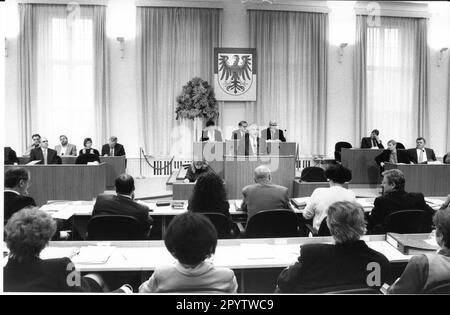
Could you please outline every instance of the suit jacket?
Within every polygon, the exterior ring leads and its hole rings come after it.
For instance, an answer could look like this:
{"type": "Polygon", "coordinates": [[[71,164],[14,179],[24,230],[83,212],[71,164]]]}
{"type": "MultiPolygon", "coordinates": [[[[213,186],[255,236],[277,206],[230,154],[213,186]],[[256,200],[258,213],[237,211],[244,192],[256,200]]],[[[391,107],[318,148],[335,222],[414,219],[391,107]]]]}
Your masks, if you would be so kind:
{"type": "MultiPolygon", "coordinates": [[[[222,135],[220,131],[216,129],[215,131],[214,129],[214,141],[218,142],[222,142],[222,135]]],[[[201,138],[200,140],[201,142],[208,141],[210,140],[208,136],[208,131],[203,129],[201,138]]]]}
{"type": "Polygon", "coordinates": [[[281,186],[273,184],[264,184],[256,183],[258,184],[249,185],[243,188],[242,192],[243,194],[243,201],[241,206],[241,210],[248,212],[248,220],[257,213],[264,210],[283,209],[289,209],[289,201],[288,188],[281,186]]]}
{"type": "Polygon", "coordinates": [[[274,138],[272,139],[271,135],[270,128],[266,128],[268,129],[264,129],[261,134],[261,137],[266,140],[279,140],[283,142],[286,142],[283,131],[277,128],[274,134],[274,138]]]}
{"type": "Polygon", "coordinates": [[[19,163],[16,153],[11,147],[4,147],[4,164],[7,165],[12,165],[15,163],[19,163]]]}
{"type": "MultiPolygon", "coordinates": [[[[409,149],[407,150],[410,161],[414,163],[414,164],[418,164],[418,160],[417,149],[415,148],[413,149],[409,149]]],[[[428,148],[425,148],[427,159],[427,161],[435,161],[437,160],[435,154],[433,150],[428,148]]]]}
{"type": "MultiPolygon", "coordinates": [[[[123,145],[116,143],[115,147],[114,148],[114,156],[125,156],[126,154],[123,145]]],[[[103,156],[105,155],[110,156],[110,149],[109,144],[106,144],[102,146],[101,155],[103,156]]]]}
{"type": "MultiPolygon", "coordinates": [[[[389,162],[391,151],[387,149],[385,150],[377,156],[375,158],[376,163],[380,166],[381,162],[385,162],[383,163],[389,162]]],[[[398,163],[402,163],[409,164],[410,162],[408,154],[406,151],[407,150],[397,150],[397,159],[398,163]]]]}
{"type": "MultiPolygon", "coordinates": [[[[28,161],[40,160],[40,162],[36,164],[44,164],[44,159],[43,152],[41,147],[40,147],[32,150],[31,149],[30,156],[30,160],[28,161]]],[[[61,164],[59,159],[58,158],[57,153],[55,150],[48,148],[47,151],[47,164],[61,164]]]]}
{"type": "MultiPolygon", "coordinates": [[[[241,137],[241,132],[238,128],[236,131],[235,129],[232,133],[232,140],[240,140],[244,137],[241,137]]],[[[243,136],[246,137],[244,136],[248,133],[246,132],[245,131],[243,136]]]]}
{"type": "Polygon", "coordinates": [[[386,229],[385,220],[389,214],[403,210],[424,210],[428,212],[432,215],[434,211],[431,207],[426,204],[422,193],[408,193],[404,191],[393,191],[376,198],[374,202],[374,207],[371,212],[368,222],[368,231],[373,234],[386,233],[386,229]]]}
{"type": "Polygon", "coordinates": [[[149,209],[145,206],[138,203],[134,201],[129,198],[119,195],[98,195],[96,201],[92,214],[92,218],[99,215],[124,215],[133,217],[137,219],[141,226],[141,230],[144,234],[148,234],[150,227],[153,223],[153,219],[149,215],[149,209]]]}
{"type": "Polygon", "coordinates": [[[341,244],[310,244],[302,245],[298,262],[281,272],[277,281],[278,288],[285,293],[296,293],[318,292],[322,289],[344,286],[361,287],[368,287],[367,278],[373,270],[371,269],[367,270],[370,263],[378,263],[380,267],[381,277],[381,284],[390,280],[390,267],[388,259],[382,254],[368,247],[366,243],[362,240],[358,241],[341,244]]]}
{"type": "MultiPolygon", "coordinates": [[[[77,150],[75,145],[68,143],[67,145],[66,152],[63,154],[66,156],[76,156],[77,154],[77,150]]],[[[58,155],[61,155],[62,145],[56,145],[55,147],[55,151],[56,149],[58,155]]]]}
{"type": "MultiPolygon", "coordinates": [[[[368,149],[372,148],[373,144],[372,143],[372,138],[370,137],[363,137],[361,141],[361,147],[362,149],[366,148],[368,149]]],[[[375,140],[376,144],[379,149],[384,149],[384,146],[379,142],[375,140]]]]}
{"type": "MultiPolygon", "coordinates": [[[[239,142],[237,151],[238,155],[246,155],[246,156],[250,155],[254,155],[250,144],[250,138],[249,134],[246,134],[244,139],[241,139],[239,142]]],[[[257,155],[265,155],[268,153],[267,148],[267,144],[265,140],[261,138],[257,137],[257,155]]]]}
{"type": "Polygon", "coordinates": [[[19,195],[13,192],[5,191],[4,194],[4,220],[5,222],[16,212],[20,210],[29,206],[36,206],[34,199],[28,196],[19,195]]]}

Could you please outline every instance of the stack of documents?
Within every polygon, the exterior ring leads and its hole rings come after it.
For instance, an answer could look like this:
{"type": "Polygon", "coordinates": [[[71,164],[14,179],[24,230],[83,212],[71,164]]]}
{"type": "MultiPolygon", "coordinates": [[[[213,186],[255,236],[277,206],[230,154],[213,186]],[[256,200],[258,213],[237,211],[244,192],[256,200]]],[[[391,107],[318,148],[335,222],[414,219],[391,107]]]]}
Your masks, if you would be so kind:
{"type": "Polygon", "coordinates": [[[116,247],[108,246],[88,246],[86,247],[81,247],[79,253],[74,257],[73,262],[80,264],[102,264],[106,263],[114,251],[116,247]]]}

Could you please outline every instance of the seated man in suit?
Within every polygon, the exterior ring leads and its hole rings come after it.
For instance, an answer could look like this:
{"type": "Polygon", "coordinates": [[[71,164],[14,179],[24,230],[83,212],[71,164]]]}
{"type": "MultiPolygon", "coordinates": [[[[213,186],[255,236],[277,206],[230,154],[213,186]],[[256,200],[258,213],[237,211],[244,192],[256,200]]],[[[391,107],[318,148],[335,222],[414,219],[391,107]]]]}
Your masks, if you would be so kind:
{"type": "Polygon", "coordinates": [[[34,199],[28,196],[28,189],[30,185],[30,175],[28,171],[24,168],[18,167],[11,167],[5,172],[4,185],[4,220],[5,222],[16,212],[26,207],[32,206],[36,206],[34,199]]]}
{"type": "Polygon", "coordinates": [[[98,195],[93,210],[92,217],[100,215],[124,215],[134,217],[140,223],[142,232],[147,236],[149,235],[151,224],[152,226],[153,220],[149,214],[149,208],[134,201],[134,196],[135,186],[133,177],[127,174],[121,174],[115,181],[116,191],[117,195],[98,195]]]}
{"type": "Polygon", "coordinates": [[[389,214],[403,210],[423,210],[429,212],[431,218],[434,212],[432,208],[426,204],[423,193],[409,193],[405,192],[405,178],[403,173],[400,170],[394,169],[382,172],[383,178],[381,185],[384,194],[380,197],[377,197],[374,202],[374,207],[371,212],[368,222],[368,229],[371,234],[382,234],[386,233],[385,220],[389,214]]]}
{"type": "Polygon", "coordinates": [[[375,157],[375,159],[376,163],[380,166],[381,170],[384,170],[384,166],[385,162],[396,163],[401,163],[410,164],[409,156],[405,150],[398,150],[396,146],[397,142],[394,140],[389,140],[388,143],[388,149],[384,150],[382,153],[375,157]]]}
{"type": "Polygon", "coordinates": [[[282,130],[278,129],[277,130],[277,125],[276,121],[272,120],[269,123],[269,128],[266,129],[262,131],[261,137],[266,140],[279,140],[282,142],[286,142],[286,138],[285,138],[282,130]]]}
{"type": "Polygon", "coordinates": [[[384,147],[379,137],[379,130],[375,129],[371,132],[371,133],[370,137],[363,137],[361,143],[361,148],[364,149],[368,149],[372,148],[379,149],[384,149],[384,147]]]}
{"type": "Polygon", "coordinates": [[[409,158],[412,163],[417,164],[425,164],[429,161],[435,161],[437,160],[435,154],[433,150],[429,148],[425,148],[426,140],[422,137],[418,137],[416,140],[416,148],[414,149],[408,149],[409,158]]]}
{"type": "Polygon", "coordinates": [[[19,164],[19,160],[18,159],[15,151],[10,147],[4,147],[4,164],[6,165],[10,165],[19,164]]]}
{"type": "Polygon", "coordinates": [[[238,152],[237,150],[238,155],[254,156],[259,155],[267,155],[267,146],[266,141],[258,136],[259,131],[257,124],[251,124],[248,128],[248,132],[249,133],[245,134],[244,138],[239,141],[238,148],[238,152]]]}
{"type": "Polygon", "coordinates": [[[37,164],[42,164],[46,165],[51,164],[61,164],[61,160],[59,159],[58,158],[57,153],[56,151],[49,148],[48,147],[48,139],[46,138],[42,138],[40,147],[31,150],[30,155],[30,161],[40,160],[37,164]]]}
{"type": "Polygon", "coordinates": [[[216,128],[214,121],[210,120],[206,122],[206,128],[202,131],[202,135],[200,141],[203,142],[209,141],[210,142],[222,142],[222,135],[220,131],[216,128]]]}
{"type": "Polygon", "coordinates": [[[61,156],[76,156],[77,154],[77,150],[75,145],[68,143],[68,139],[67,136],[61,134],[60,139],[61,144],[55,146],[55,150],[56,150],[58,155],[61,156]]]}
{"type": "Polygon", "coordinates": [[[114,136],[111,136],[108,144],[103,145],[102,148],[101,155],[104,156],[125,156],[126,154],[123,145],[118,143],[118,138],[114,136]]]}
{"type": "Polygon", "coordinates": [[[243,120],[244,121],[240,121],[238,125],[238,129],[233,131],[232,134],[232,140],[239,140],[243,139],[247,132],[248,123],[247,122],[243,120]]]}
{"type": "Polygon", "coordinates": [[[33,142],[29,147],[28,145],[26,152],[22,155],[26,156],[30,156],[31,150],[35,149],[36,148],[40,147],[41,140],[41,136],[38,134],[33,134],[32,137],[33,142]]]}
{"type": "Polygon", "coordinates": [[[365,288],[370,287],[377,289],[390,278],[390,267],[388,259],[382,254],[370,248],[360,237],[365,234],[365,226],[364,209],[357,203],[344,201],[332,204],[328,209],[327,224],[331,234],[335,240],[335,244],[306,244],[301,246],[298,262],[282,271],[277,280],[278,290],[284,293],[297,293],[328,292],[346,288],[365,288]],[[370,277],[376,270],[378,277],[370,277]],[[378,281],[369,281],[374,278],[378,278],[378,281]]]}
{"type": "Polygon", "coordinates": [[[243,194],[243,201],[240,210],[248,212],[248,220],[254,215],[263,210],[284,209],[290,209],[289,200],[288,188],[278,185],[272,184],[271,179],[271,170],[265,165],[259,165],[254,172],[254,178],[255,184],[249,185],[243,188],[242,192],[243,194]]]}

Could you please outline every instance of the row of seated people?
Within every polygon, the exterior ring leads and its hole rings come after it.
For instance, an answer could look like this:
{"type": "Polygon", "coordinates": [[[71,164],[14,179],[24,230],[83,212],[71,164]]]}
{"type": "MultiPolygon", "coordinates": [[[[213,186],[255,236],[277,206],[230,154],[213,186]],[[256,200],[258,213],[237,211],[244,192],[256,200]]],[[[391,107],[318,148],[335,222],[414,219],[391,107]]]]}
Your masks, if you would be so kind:
{"type": "MultiPolygon", "coordinates": [[[[422,193],[405,193],[405,179],[401,171],[395,169],[383,172],[383,179],[381,184],[383,191],[383,195],[375,199],[373,208],[368,219],[368,229],[370,234],[383,234],[387,232],[386,219],[389,215],[397,211],[408,210],[422,210],[428,213],[429,222],[425,222],[431,230],[431,217],[434,212],[426,203],[422,193]]],[[[356,202],[356,197],[354,192],[344,187],[345,183],[351,180],[351,171],[339,164],[328,166],[325,174],[329,182],[330,188],[318,188],[313,192],[309,201],[301,212],[305,220],[312,220],[313,232],[318,232],[327,215],[328,208],[333,202],[344,201],[356,202]]],[[[247,222],[258,213],[267,210],[279,209],[294,210],[292,205],[289,201],[288,188],[271,183],[271,171],[267,166],[261,165],[255,169],[255,184],[249,185],[243,188],[243,201],[240,209],[247,212],[247,222]]],[[[134,193],[135,187],[133,177],[127,174],[122,174],[115,181],[117,195],[99,195],[94,205],[93,216],[102,215],[129,215],[134,217],[139,223],[144,234],[148,232],[152,223],[148,208],[134,201],[134,193]]],[[[229,210],[230,206],[223,181],[216,173],[205,171],[198,177],[192,194],[188,202],[188,210],[196,212],[215,212],[223,214],[230,219],[229,210]]],[[[13,213],[25,207],[35,205],[34,200],[27,193],[30,182],[30,176],[27,170],[19,167],[9,168],[5,173],[4,214],[5,221],[9,219],[13,213]]],[[[446,208],[450,203],[450,194],[441,207],[446,208]]]]}
{"type": "MultiPolygon", "coordinates": [[[[363,209],[359,204],[352,202],[336,202],[329,206],[326,222],[335,242],[331,244],[305,244],[300,247],[300,255],[297,262],[283,270],[278,277],[275,292],[284,293],[319,293],[335,291],[341,288],[352,288],[371,289],[374,294],[381,286],[389,281],[391,273],[389,261],[384,255],[370,248],[361,238],[366,229],[363,209]],[[371,276],[374,271],[378,273],[375,277],[371,276]]],[[[39,258],[42,250],[46,247],[56,230],[56,224],[49,214],[35,208],[26,208],[14,214],[5,226],[6,244],[10,251],[7,264],[4,268],[4,291],[9,292],[104,292],[107,287],[96,274],[81,276],[76,270],[70,258],[44,259],[39,258]],[[80,281],[72,281],[75,273],[80,281]]],[[[201,293],[237,293],[238,286],[234,272],[228,268],[215,266],[209,258],[214,255],[217,244],[217,232],[213,224],[203,215],[189,211],[174,218],[168,227],[164,242],[167,249],[177,261],[175,265],[157,266],[150,278],[139,286],[138,291],[142,293],[192,292],[201,293]]],[[[426,293],[438,284],[443,282],[450,283],[450,210],[438,210],[434,217],[434,223],[436,227],[436,240],[441,248],[437,253],[415,256],[411,259],[400,277],[386,291],[391,294],[415,293],[426,293]]],[[[116,292],[131,292],[130,285],[123,285],[116,292]]]]}
{"type": "MultiPolygon", "coordinates": [[[[36,164],[62,164],[62,156],[77,156],[77,151],[76,146],[68,142],[67,136],[63,135],[60,136],[61,145],[55,145],[55,149],[49,148],[48,138],[42,137],[38,134],[34,134],[32,137],[34,143],[28,147],[27,152],[23,155],[29,157],[29,161],[40,161],[36,164]]],[[[83,142],[84,148],[79,151],[79,155],[76,161],[76,164],[86,164],[89,162],[100,161],[99,156],[125,156],[125,150],[123,145],[119,143],[117,137],[111,136],[108,143],[102,146],[101,155],[98,150],[91,147],[93,143],[91,138],[85,138],[83,142]]],[[[4,164],[7,165],[19,164],[19,160],[15,151],[10,147],[4,147],[4,164]]]]}

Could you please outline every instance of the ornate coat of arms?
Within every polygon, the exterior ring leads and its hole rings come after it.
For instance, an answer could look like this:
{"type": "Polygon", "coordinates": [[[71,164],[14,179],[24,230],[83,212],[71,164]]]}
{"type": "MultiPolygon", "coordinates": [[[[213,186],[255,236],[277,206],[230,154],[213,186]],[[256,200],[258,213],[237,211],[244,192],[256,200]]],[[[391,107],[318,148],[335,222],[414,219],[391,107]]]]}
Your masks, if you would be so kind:
{"type": "Polygon", "coordinates": [[[232,101],[256,101],[256,49],[230,48],[214,48],[214,77],[216,100],[232,101]]]}

